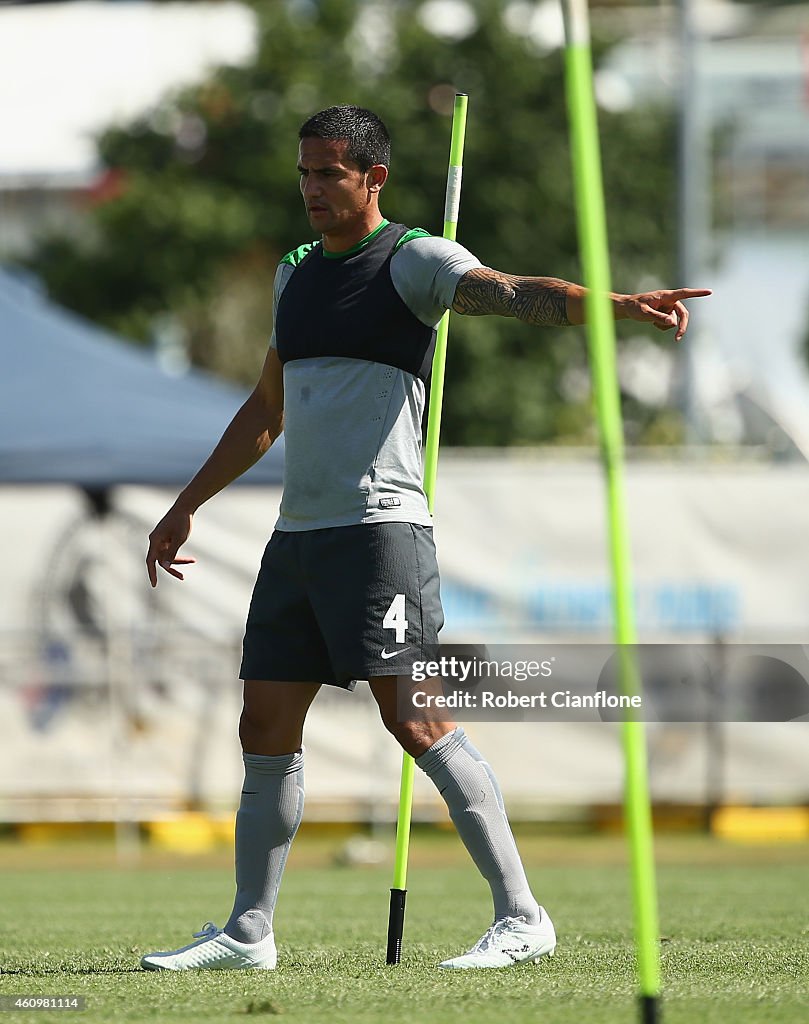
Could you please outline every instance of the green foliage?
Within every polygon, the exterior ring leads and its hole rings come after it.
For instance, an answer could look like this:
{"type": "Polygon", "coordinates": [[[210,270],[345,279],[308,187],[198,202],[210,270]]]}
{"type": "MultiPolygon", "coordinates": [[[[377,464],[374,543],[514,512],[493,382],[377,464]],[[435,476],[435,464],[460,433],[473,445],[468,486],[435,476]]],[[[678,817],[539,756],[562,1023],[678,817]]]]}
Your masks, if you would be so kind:
{"type": "MultiPolygon", "coordinates": [[[[561,53],[540,54],[531,40],[506,28],[498,0],[474,0],[478,28],[464,39],[444,40],[429,33],[418,18],[416,0],[386,6],[393,23],[369,42],[357,31],[357,15],[369,9],[357,0],[322,0],[317,3],[254,3],[261,27],[258,54],[250,66],[221,68],[201,85],[169,97],[145,118],[107,132],[98,142],[103,163],[124,173],[120,194],[92,208],[93,231],[84,245],[62,238],[44,239],[32,263],[58,300],[135,339],[149,341],[154,317],[170,309],[185,328],[194,362],[244,382],[253,381],[260,367],[271,323],[271,283],[277,258],[310,236],[294,173],[298,126],[310,113],[334,103],[355,102],[380,112],[393,136],[392,176],[384,195],[383,210],[392,219],[440,233],[453,91],[471,95],[459,240],[487,264],[509,272],[579,279],[561,53]]],[[[455,317],[452,328],[442,438],[448,444],[513,444],[592,439],[590,405],[567,384],[587,363],[582,330],[533,330],[512,321],[455,317]]],[[[627,292],[669,273],[674,221],[671,120],[668,114],[646,110],[600,116],[615,288],[627,292]]],[[[632,413],[639,438],[654,415],[640,406],[632,413]]]]}

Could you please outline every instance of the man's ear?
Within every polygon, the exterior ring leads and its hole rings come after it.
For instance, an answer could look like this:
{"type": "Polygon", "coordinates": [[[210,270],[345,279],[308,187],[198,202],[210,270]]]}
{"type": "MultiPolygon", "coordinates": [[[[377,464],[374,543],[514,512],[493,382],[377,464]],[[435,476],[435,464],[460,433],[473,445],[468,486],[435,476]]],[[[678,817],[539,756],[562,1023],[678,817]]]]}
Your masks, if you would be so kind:
{"type": "Polygon", "coordinates": [[[385,165],[379,164],[377,165],[372,165],[367,172],[366,182],[369,192],[380,192],[385,183],[388,175],[388,170],[385,165]]]}

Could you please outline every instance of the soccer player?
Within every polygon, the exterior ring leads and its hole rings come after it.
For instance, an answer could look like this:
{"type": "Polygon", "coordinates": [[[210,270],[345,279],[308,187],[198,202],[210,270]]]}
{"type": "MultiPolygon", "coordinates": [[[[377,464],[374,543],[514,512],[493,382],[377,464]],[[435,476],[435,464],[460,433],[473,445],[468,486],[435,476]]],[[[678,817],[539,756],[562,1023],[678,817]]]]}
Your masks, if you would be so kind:
{"type": "MultiPolygon", "coordinates": [[[[178,556],[198,508],[257,461],[284,430],[286,451],[281,512],[264,555],[249,610],[243,652],[244,705],[239,725],[246,774],[236,821],[235,864],[237,889],[232,914],[222,930],[209,923],[188,947],[143,956],[144,969],[273,969],[277,963],[272,916],[287,856],[303,812],[303,728],[308,709],[323,683],[352,689],[356,680],[367,680],[385,726],[437,786],[471,858],[491,887],[494,922],[470,951],[441,963],[444,968],[496,968],[551,955],[557,942],[551,919],[532,894],[508,823],[498,782],[485,759],[451,721],[398,721],[396,677],[435,650],[443,620],[431,520],[422,486],[421,423],[438,322],[447,307],[461,314],[514,316],[533,326],[582,324],[584,288],[555,278],[512,276],[486,267],[461,245],[385,220],[378,205],[390,164],[390,140],[383,122],[367,109],[338,105],[313,115],[299,130],[298,172],[308,220],[319,238],[282,258],[274,283],[274,327],[260,379],[209,458],[151,534],[146,563],[151,584],[156,587],[158,566],[177,579],[190,559],[178,556]]],[[[611,297],[615,316],[649,322],[682,338],[689,318],[682,300],[709,292],[683,289],[611,297]]]]}

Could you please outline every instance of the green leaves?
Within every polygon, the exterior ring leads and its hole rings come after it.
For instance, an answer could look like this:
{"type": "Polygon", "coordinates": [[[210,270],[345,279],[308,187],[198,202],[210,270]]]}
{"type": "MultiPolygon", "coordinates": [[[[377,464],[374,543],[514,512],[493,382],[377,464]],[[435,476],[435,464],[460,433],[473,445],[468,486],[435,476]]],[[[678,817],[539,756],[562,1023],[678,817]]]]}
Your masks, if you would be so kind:
{"type": "MultiPolygon", "coordinates": [[[[104,133],[98,151],[107,166],[123,170],[119,192],[87,210],[92,227],[84,239],[44,238],[32,262],[56,299],[121,332],[149,341],[154,316],[170,310],[186,329],[195,361],[251,384],[259,371],[271,326],[272,272],[278,257],[310,237],[295,170],[298,127],[310,113],[335,103],[352,102],[371,107],[385,119],[393,139],[392,167],[382,206],[388,218],[441,233],[453,91],[468,91],[470,104],[458,239],[488,265],[508,272],[580,279],[572,195],[561,53],[540,53],[526,34],[507,28],[499,1],[474,0],[477,28],[461,39],[439,38],[422,25],[416,0],[370,8],[353,0],[323,0],[317,4],[255,3],[260,28],[257,55],[251,66],[220,68],[208,81],[166,97],[155,112],[104,133]],[[233,315],[242,304],[250,315],[233,315]]],[[[587,402],[571,404],[560,382],[566,373],[584,369],[586,357],[581,330],[533,330],[519,323],[489,318],[481,323],[455,316],[451,328],[442,438],[444,444],[516,444],[589,439],[587,402]]],[[[635,111],[600,116],[615,289],[634,292],[648,276],[668,278],[674,240],[673,145],[668,113],[635,111]]],[[[639,408],[635,433],[641,437],[653,414],[639,408]]],[[[669,340],[649,330],[650,344],[669,340]]]]}

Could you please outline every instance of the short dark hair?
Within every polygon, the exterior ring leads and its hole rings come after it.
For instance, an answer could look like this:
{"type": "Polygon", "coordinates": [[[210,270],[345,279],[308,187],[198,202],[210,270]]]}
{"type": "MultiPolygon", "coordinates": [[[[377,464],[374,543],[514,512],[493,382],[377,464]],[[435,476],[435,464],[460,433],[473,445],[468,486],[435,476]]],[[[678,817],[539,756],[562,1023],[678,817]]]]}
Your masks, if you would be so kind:
{"type": "Polygon", "coordinates": [[[311,116],[299,129],[299,139],[315,137],[330,140],[348,140],[346,156],[364,172],[377,163],[390,167],[390,138],[386,126],[378,116],[368,109],[352,105],[331,106],[311,116]]]}

